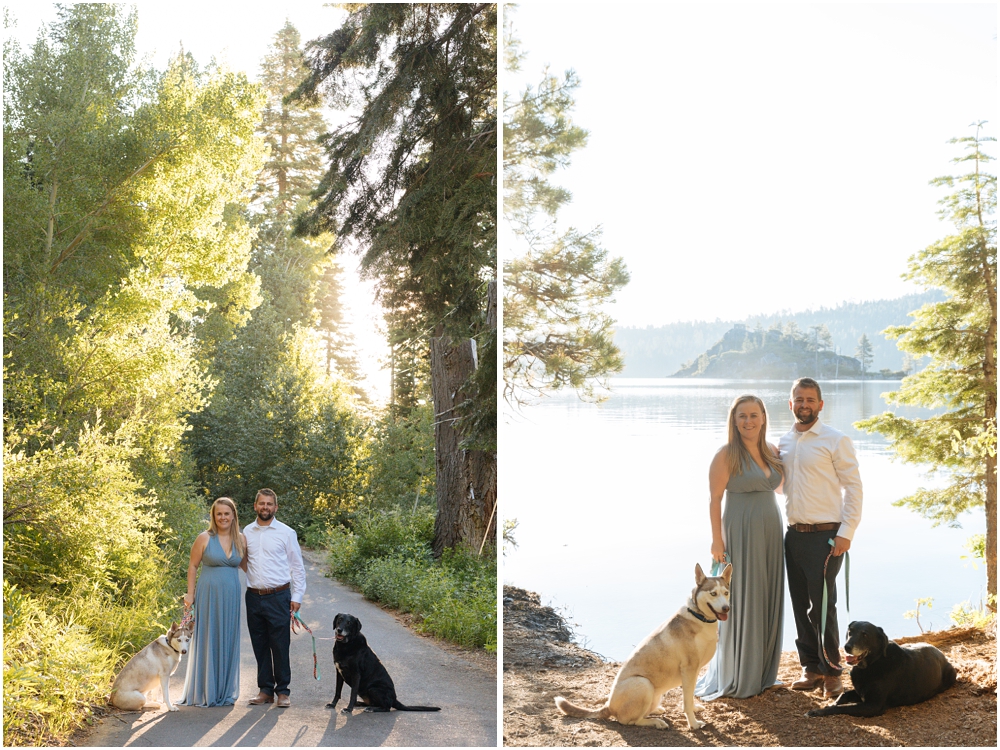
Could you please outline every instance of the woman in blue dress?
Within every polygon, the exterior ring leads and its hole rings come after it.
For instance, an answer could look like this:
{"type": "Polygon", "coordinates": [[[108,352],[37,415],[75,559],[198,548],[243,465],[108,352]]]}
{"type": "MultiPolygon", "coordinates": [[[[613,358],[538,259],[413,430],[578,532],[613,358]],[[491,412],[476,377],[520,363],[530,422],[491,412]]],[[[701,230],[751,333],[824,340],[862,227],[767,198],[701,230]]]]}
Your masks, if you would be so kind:
{"type": "Polygon", "coordinates": [[[217,706],[234,705],[239,691],[240,635],[240,611],[241,588],[238,571],[246,556],[246,540],[239,527],[236,505],[230,498],[220,497],[211,505],[209,529],[197,537],[192,548],[188,572],[188,591],[184,598],[186,610],[194,604],[194,631],[190,647],[183,696],[178,704],[197,706],[217,706]]]}
{"type": "Polygon", "coordinates": [[[706,673],[699,679],[694,693],[704,701],[722,697],[748,698],[776,685],[781,652],[784,594],[783,529],[775,494],[783,482],[783,469],[776,447],[766,442],[767,416],[763,402],[754,395],[742,395],[733,400],[728,417],[728,442],[716,453],[710,468],[710,514],[712,529],[712,557],[715,562],[724,562],[727,554],[733,567],[730,595],[731,612],[727,620],[720,622],[718,647],[706,673]],[[721,510],[724,492],[726,498],[725,513],[721,510]]]}

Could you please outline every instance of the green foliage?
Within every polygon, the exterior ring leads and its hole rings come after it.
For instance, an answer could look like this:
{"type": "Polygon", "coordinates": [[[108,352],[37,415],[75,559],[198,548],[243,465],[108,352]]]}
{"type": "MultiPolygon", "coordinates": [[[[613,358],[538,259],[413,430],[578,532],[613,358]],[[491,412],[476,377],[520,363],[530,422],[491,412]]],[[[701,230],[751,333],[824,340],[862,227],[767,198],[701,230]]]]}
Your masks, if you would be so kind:
{"type": "Polygon", "coordinates": [[[250,521],[255,494],[261,487],[270,487],[278,494],[279,518],[300,531],[326,514],[350,509],[360,489],[364,426],[338,384],[323,377],[314,343],[305,331],[286,335],[269,305],[256,310],[253,318],[233,339],[219,347],[212,371],[219,381],[210,405],[202,412],[191,416],[191,430],[187,437],[196,462],[199,481],[209,497],[228,496],[237,501],[242,524],[250,521]]]}
{"type": "MultiPolygon", "coordinates": [[[[570,154],[585,145],[587,132],[573,124],[569,115],[574,105],[573,92],[580,83],[571,70],[561,80],[545,71],[537,90],[528,87],[513,103],[504,91],[504,219],[527,250],[504,264],[504,364],[505,398],[517,403],[550,390],[570,386],[587,398],[595,398],[595,384],[607,388],[607,376],[623,369],[623,360],[613,341],[613,319],[602,309],[629,280],[623,259],[610,257],[600,245],[600,231],[581,232],[572,227],[562,232],[554,230],[556,212],[571,199],[569,191],[551,184],[547,178],[558,168],[568,164],[570,154]]],[[[509,22],[505,30],[506,65],[516,70],[520,63],[519,46],[509,22]]]]}
{"type": "Polygon", "coordinates": [[[973,627],[985,630],[996,618],[996,613],[992,611],[987,607],[981,604],[975,608],[968,600],[960,603],[956,603],[949,615],[954,624],[959,627],[973,627]]]}
{"type": "Polygon", "coordinates": [[[99,645],[100,641],[69,616],[48,614],[49,608],[5,580],[3,586],[3,746],[29,746],[65,744],[72,732],[84,723],[93,706],[105,700],[115,673],[116,660],[114,650],[99,645]]]}
{"type": "Polygon", "coordinates": [[[376,422],[371,437],[372,441],[366,464],[367,484],[364,494],[371,508],[382,510],[395,508],[408,509],[417,506],[422,498],[424,504],[434,506],[435,490],[434,419],[432,404],[425,400],[413,407],[405,417],[388,413],[376,422]]]}
{"type": "Polygon", "coordinates": [[[447,550],[440,560],[434,561],[431,554],[434,519],[432,510],[421,508],[414,512],[396,511],[369,514],[357,519],[351,532],[341,527],[330,532],[329,539],[331,572],[355,585],[369,598],[417,616],[419,630],[465,645],[495,650],[497,643],[496,594],[496,562],[488,556],[484,559],[466,552],[447,550]]]}

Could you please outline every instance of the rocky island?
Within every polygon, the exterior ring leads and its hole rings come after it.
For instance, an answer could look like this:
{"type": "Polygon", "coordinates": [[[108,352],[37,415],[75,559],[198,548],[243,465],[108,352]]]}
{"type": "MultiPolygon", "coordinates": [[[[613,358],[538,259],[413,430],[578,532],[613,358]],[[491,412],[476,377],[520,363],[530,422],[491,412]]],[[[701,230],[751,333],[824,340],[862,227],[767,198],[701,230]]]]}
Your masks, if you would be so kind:
{"type": "MultiPolygon", "coordinates": [[[[836,353],[818,330],[814,335],[801,331],[793,324],[782,329],[777,327],[749,329],[743,324],[735,324],[716,344],[693,360],[689,361],[669,377],[694,377],[748,379],[793,379],[806,376],[828,380],[872,377],[875,373],[863,371],[862,362],[855,358],[836,353]]],[[[877,373],[878,377],[891,378],[903,377],[903,373],[884,370],[877,373]]]]}

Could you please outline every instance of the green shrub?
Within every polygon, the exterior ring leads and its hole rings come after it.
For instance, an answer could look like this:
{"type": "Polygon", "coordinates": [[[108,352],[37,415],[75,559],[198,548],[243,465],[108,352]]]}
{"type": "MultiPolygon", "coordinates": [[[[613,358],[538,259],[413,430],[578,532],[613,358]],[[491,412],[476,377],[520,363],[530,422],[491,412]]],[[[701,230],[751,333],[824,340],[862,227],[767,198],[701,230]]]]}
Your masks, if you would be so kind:
{"type": "Polygon", "coordinates": [[[84,723],[91,710],[91,705],[104,702],[109,692],[117,661],[113,650],[98,646],[95,638],[81,625],[68,618],[47,614],[45,610],[60,611],[57,607],[46,606],[4,581],[3,590],[3,738],[5,746],[22,745],[65,744],[72,731],[84,723]]]}
{"type": "Polygon", "coordinates": [[[466,646],[481,647],[494,651],[497,646],[496,590],[496,562],[491,558],[480,558],[470,553],[447,550],[438,562],[431,557],[430,546],[433,536],[433,518],[429,511],[414,514],[395,512],[369,516],[359,523],[353,532],[340,527],[329,534],[331,571],[356,585],[366,597],[415,615],[419,630],[466,646]]]}

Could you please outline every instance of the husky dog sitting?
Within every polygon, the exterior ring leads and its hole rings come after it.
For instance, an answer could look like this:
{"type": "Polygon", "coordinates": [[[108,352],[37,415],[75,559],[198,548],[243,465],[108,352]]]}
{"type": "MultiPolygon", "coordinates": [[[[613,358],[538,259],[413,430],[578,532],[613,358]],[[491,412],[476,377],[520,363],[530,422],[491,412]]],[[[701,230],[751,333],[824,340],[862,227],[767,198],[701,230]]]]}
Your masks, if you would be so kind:
{"type": "Polygon", "coordinates": [[[696,718],[694,707],[694,690],[699,671],[714,655],[718,641],[718,620],[726,620],[730,611],[729,594],[732,566],[727,564],[721,576],[707,577],[699,564],[695,566],[696,586],[684,607],[641,642],[624,663],[616,677],[606,704],[601,709],[591,710],[576,706],[561,696],[555,698],[556,706],[566,715],[581,718],[613,718],[623,724],[667,728],[666,721],[648,716],[661,709],[660,699],[667,690],[681,685],[683,692],[684,710],[690,729],[701,729],[705,724],[696,718]]]}
{"type": "Polygon", "coordinates": [[[146,646],[132,657],[118,675],[113,685],[111,701],[116,707],[129,711],[159,710],[161,705],[151,700],[148,695],[158,683],[162,689],[163,699],[169,711],[179,711],[172,703],[169,694],[169,678],[177,670],[182,656],[187,653],[193,632],[193,624],[182,627],[174,622],[169,631],[146,646]]]}

